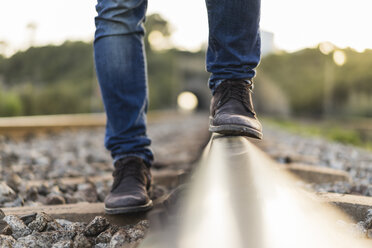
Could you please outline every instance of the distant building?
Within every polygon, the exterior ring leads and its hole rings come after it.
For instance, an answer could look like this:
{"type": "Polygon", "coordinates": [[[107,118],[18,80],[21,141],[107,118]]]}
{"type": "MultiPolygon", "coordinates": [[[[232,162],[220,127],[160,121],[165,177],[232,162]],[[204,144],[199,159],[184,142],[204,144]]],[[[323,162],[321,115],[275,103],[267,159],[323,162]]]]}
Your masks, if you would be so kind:
{"type": "Polygon", "coordinates": [[[262,57],[263,57],[269,54],[274,52],[275,51],[274,38],[274,34],[270,32],[261,30],[260,32],[261,38],[261,51],[262,57]]]}

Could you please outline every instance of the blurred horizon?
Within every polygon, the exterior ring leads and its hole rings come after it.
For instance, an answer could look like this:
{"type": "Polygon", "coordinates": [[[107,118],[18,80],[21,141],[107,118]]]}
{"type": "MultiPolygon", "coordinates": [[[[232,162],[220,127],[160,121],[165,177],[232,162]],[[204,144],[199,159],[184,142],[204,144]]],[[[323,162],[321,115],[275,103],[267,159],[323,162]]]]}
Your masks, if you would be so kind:
{"type": "MultiPolygon", "coordinates": [[[[292,124],[280,121],[280,124],[297,130],[305,126],[302,122],[298,127],[293,127],[293,121],[305,118],[308,123],[318,124],[318,129],[310,128],[311,133],[336,133],[336,140],[343,140],[356,144],[368,143],[372,148],[372,69],[372,36],[364,31],[369,19],[372,24],[372,15],[367,14],[369,4],[358,0],[354,6],[365,6],[354,13],[355,18],[349,21],[342,17],[346,10],[352,10],[345,0],[338,1],[336,6],[334,1],[324,2],[314,0],[312,4],[285,0],[279,3],[272,0],[262,2],[262,47],[263,57],[258,67],[254,95],[255,110],[261,116],[266,116],[284,120],[290,119],[292,124]],[[325,129],[319,122],[333,123],[325,129]],[[320,12],[314,17],[314,9],[320,12]]],[[[94,3],[76,2],[73,9],[69,8],[70,0],[51,2],[35,0],[34,4],[20,0],[3,4],[15,7],[21,2],[25,4],[18,14],[7,20],[7,15],[0,16],[0,66],[0,117],[7,116],[85,113],[104,112],[93,62],[94,3]],[[84,7],[88,9],[83,15],[80,10],[84,7]],[[59,18],[62,12],[68,19],[59,18]],[[45,8],[36,8],[43,3],[45,8]]],[[[207,112],[211,94],[207,86],[209,73],[205,71],[205,51],[208,32],[204,1],[195,1],[178,3],[167,0],[158,0],[156,4],[150,1],[147,15],[145,41],[148,69],[150,110],[179,109],[189,112],[194,110],[207,112]],[[188,13],[194,9],[193,18],[188,18],[188,13]]]]}
{"type": "MultiPolygon", "coordinates": [[[[263,57],[257,69],[258,74],[255,80],[257,84],[256,102],[259,112],[285,116],[340,116],[344,115],[372,117],[372,77],[369,67],[372,62],[372,49],[366,49],[363,53],[351,48],[340,48],[329,42],[322,42],[313,47],[291,52],[276,49],[273,33],[261,32],[263,57]]],[[[94,70],[92,41],[65,41],[60,45],[32,46],[9,57],[0,57],[0,116],[93,112],[103,111],[98,85],[94,70]],[[61,97],[60,103],[56,102],[52,104],[47,102],[61,97]]],[[[210,93],[206,85],[209,75],[205,70],[205,50],[189,51],[180,49],[171,45],[172,25],[158,13],[147,16],[145,44],[148,61],[148,68],[150,87],[150,109],[177,108],[177,96],[184,91],[191,92],[197,100],[197,109],[208,109],[210,93]]]]}

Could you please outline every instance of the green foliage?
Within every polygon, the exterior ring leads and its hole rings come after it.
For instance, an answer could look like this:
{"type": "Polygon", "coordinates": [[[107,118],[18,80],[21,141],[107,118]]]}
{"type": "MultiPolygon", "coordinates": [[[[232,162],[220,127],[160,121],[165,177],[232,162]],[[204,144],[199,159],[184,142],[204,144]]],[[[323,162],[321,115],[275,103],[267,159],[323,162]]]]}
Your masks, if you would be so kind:
{"type": "Polygon", "coordinates": [[[0,54],[0,68],[4,67],[3,66],[3,64],[5,60],[4,56],[0,54]]]}
{"type": "Polygon", "coordinates": [[[273,81],[281,88],[282,88],[289,100],[292,111],[295,115],[319,116],[325,114],[324,109],[325,97],[330,98],[331,108],[328,114],[336,116],[353,115],[372,116],[372,69],[372,50],[368,50],[363,53],[359,53],[351,49],[343,49],[346,56],[346,63],[342,66],[338,66],[333,62],[332,53],[328,55],[322,54],[317,47],[311,49],[306,49],[293,53],[284,53],[272,55],[265,57],[260,65],[258,73],[258,79],[261,74],[273,81]],[[327,80],[333,85],[330,89],[329,95],[325,93],[326,89],[325,84],[327,80]]]}
{"type": "Polygon", "coordinates": [[[286,94],[289,99],[293,113],[307,113],[313,115],[321,114],[322,108],[322,101],[323,95],[322,86],[324,79],[323,75],[324,59],[318,49],[306,49],[295,53],[285,53],[278,55],[272,55],[263,59],[259,67],[258,78],[261,73],[268,77],[280,86],[286,94]]]}
{"type": "MultiPolygon", "coordinates": [[[[0,85],[2,84],[3,95],[13,92],[6,98],[2,98],[0,109],[0,116],[73,113],[99,111],[103,111],[98,85],[94,70],[93,57],[93,47],[91,43],[73,42],[68,41],[59,46],[32,47],[25,51],[18,52],[9,58],[0,57],[0,85]]],[[[180,86],[189,77],[182,72],[183,61],[186,59],[203,63],[200,69],[204,72],[204,52],[197,53],[181,52],[175,49],[171,49],[160,51],[152,51],[148,41],[148,34],[155,30],[161,32],[164,37],[170,36],[171,32],[168,22],[159,15],[155,14],[147,17],[145,43],[147,55],[149,89],[150,95],[150,108],[154,109],[175,107],[176,99],[180,86]]]]}
{"type": "Polygon", "coordinates": [[[168,37],[171,35],[171,31],[169,23],[158,14],[157,15],[156,13],[146,17],[145,28],[146,31],[144,39],[146,50],[147,48],[147,53],[148,55],[152,53],[151,44],[150,46],[149,39],[149,35],[150,35],[152,31],[159,31],[164,37],[168,37]]]}
{"type": "MultiPolygon", "coordinates": [[[[26,115],[45,114],[74,113],[80,113],[89,111],[92,103],[92,83],[88,81],[61,81],[53,84],[53,87],[36,87],[30,84],[26,84],[19,88],[17,92],[24,106],[23,114],[26,115]]],[[[98,110],[102,111],[102,107],[98,110]]]]}
{"type": "Polygon", "coordinates": [[[179,83],[179,78],[178,80],[176,76],[175,59],[174,53],[170,52],[163,53],[148,53],[148,66],[149,84],[150,104],[150,108],[153,109],[170,108],[175,102],[176,97],[175,92],[179,83]]]}
{"type": "Polygon", "coordinates": [[[3,76],[5,85],[11,86],[28,82],[38,85],[50,85],[62,79],[67,80],[78,80],[93,76],[93,53],[91,44],[80,42],[66,42],[60,46],[32,47],[23,52],[18,52],[6,61],[0,68],[0,72],[3,76]]]}
{"type": "Polygon", "coordinates": [[[265,117],[267,118],[262,118],[264,125],[273,125],[289,131],[294,133],[306,136],[316,136],[325,138],[329,140],[338,142],[346,144],[350,144],[363,147],[368,149],[372,149],[372,142],[370,139],[366,139],[363,131],[347,127],[334,121],[318,121],[315,123],[312,121],[303,121],[284,119],[275,119],[265,117]]]}
{"type": "Polygon", "coordinates": [[[100,100],[96,90],[98,88],[94,73],[92,44],[81,42],[66,42],[60,46],[32,47],[25,51],[19,52],[8,59],[0,60],[0,81],[3,85],[3,95],[9,96],[0,101],[0,116],[26,115],[49,114],[76,113],[84,112],[99,111],[103,110],[100,100]]]}
{"type": "Polygon", "coordinates": [[[336,127],[329,127],[331,128],[327,129],[326,137],[332,140],[343,143],[348,144],[358,145],[359,146],[363,144],[362,138],[358,132],[354,130],[345,130],[344,128],[336,127]]]}
{"type": "Polygon", "coordinates": [[[146,32],[144,39],[147,57],[149,91],[150,105],[150,109],[159,109],[173,107],[175,102],[177,86],[180,82],[176,74],[177,69],[175,61],[177,60],[175,52],[173,50],[157,51],[152,50],[149,40],[149,36],[152,31],[159,31],[165,38],[171,35],[169,23],[158,14],[152,14],[146,18],[145,26],[146,32]]]}
{"type": "Polygon", "coordinates": [[[12,116],[21,115],[23,112],[22,107],[22,103],[18,95],[13,92],[0,92],[0,113],[1,113],[6,116],[12,116]]]}

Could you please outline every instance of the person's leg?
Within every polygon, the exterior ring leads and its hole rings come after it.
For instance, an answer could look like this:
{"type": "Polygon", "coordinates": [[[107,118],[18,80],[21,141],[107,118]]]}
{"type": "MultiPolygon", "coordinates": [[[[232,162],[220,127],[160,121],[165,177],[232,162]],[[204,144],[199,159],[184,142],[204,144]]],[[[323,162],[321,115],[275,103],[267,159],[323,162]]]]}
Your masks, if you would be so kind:
{"type": "Polygon", "coordinates": [[[111,213],[116,213],[136,210],[136,206],[143,205],[148,206],[149,201],[145,189],[150,180],[146,168],[150,166],[153,159],[153,155],[149,147],[151,142],[146,133],[146,115],[148,102],[146,64],[143,42],[144,30],[143,26],[147,5],[147,0],[98,0],[96,7],[98,15],[95,19],[96,29],[94,44],[94,56],[97,75],[107,116],[105,143],[106,148],[110,151],[115,163],[114,184],[111,193],[105,201],[107,209],[114,209],[111,213]],[[141,185],[137,185],[135,180],[123,178],[128,177],[134,177],[140,178],[141,185]],[[136,197],[140,200],[134,201],[136,197]],[[138,194],[142,196],[133,196],[138,194]]]}
{"type": "Polygon", "coordinates": [[[209,24],[209,40],[206,61],[207,71],[212,73],[208,84],[213,93],[216,88],[223,80],[230,79],[252,79],[255,75],[255,70],[260,60],[260,37],[259,32],[260,10],[260,0],[206,0],[209,24]]]}
{"type": "Polygon", "coordinates": [[[146,63],[143,44],[143,38],[144,32],[143,23],[145,16],[147,4],[147,0],[98,0],[97,9],[98,15],[95,20],[96,24],[96,29],[94,45],[95,64],[98,78],[107,115],[107,122],[105,142],[106,148],[111,151],[112,157],[116,160],[126,156],[134,155],[143,158],[149,165],[153,158],[152,152],[149,148],[151,142],[146,133],[147,89],[146,63]]]}
{"type": "Polygon", "coordinates": [[[209,24],[209,40],[206,61],[206,65],[207,71],[211,73],[209,81],[209,86],[212,92],[210,131],[217,132],[223,134],[245,135],[256,138],[262,138],[262,128],[256,117],[252,104],[251,93],[253,86],[252,79],[255,75],[255,70],[260,60],[260,37],[259,32],[260,10],[260,0],[206,0],[209,24]]]}

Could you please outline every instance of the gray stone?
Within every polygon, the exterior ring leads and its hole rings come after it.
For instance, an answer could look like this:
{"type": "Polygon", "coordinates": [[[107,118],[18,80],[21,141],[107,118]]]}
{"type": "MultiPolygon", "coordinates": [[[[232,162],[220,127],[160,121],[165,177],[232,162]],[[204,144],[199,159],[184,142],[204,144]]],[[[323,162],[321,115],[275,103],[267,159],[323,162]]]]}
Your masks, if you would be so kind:
{"type": "Polygon", "coordinates": [[[117,232],[119,228],[115,225],[111,226],[107,229],[99,234],[96,238],[95,243],[110,243],[110,241],[113,235],[117,232]]]}
{"type": "Polygon", "coordinates": [[[26,194],[25,198],[30,201],[36,201],[38,197],[38,190],[36,186],[30,186],[26,188],[26,193],[24,194],[26,194]]]}
{"type": "Polygon", "coordinates": [[[112,237],[111,231],[110,233],[108,230],[107,230],[103,232],[98,235],[95,242],[98,243],[109,243],[112,237]]]}
{"type": "Polygon", "coordinates": [[[6,184],[10,187],[16,192],[18,191],[18,188],[21,183],[22,183],[22,180],[16,173],[12,173],[8,176],[7,176],[6,180],[6,184]]]}
{"type": "Polygon", "coordinates": [[[58,183],[57,181],[57,186],[58,186],[60,191],[65,194],[68,193],[72,193],[76,191],[77,189],[77,185],[71,185],[62,183],[64,182],[59,181],[58,183]]]}
{"type": "Polygon", "coordinates": [[[74,239],[73,246],[73,248],[83,248],[90,247],[92,246],[90,242],[89,243],[89,239],[82,234],[77,234],[74,239]]]}
{"type": "Polygon", "coordinates": [[[41,200],[42,202],[29,201],[26,201],[24,205],[25,206],[32,206],[30,207],[42,206],[46,204],[41,203],[44,201],[41,200]]]}
{"type": "Polygon", "coordinates": [[[48,195],[46,199],[46,204],[49,205],[57,205],[66,204],[66,202],[63,196],[55,194],[56,193],[52,193],[48,194],[48,195]]]}
{"type": "Polygon", "coordinates": [[[63,240],[65,241],[60,241],[54,244],[53,244],[52,248],[71,248],[73,246],[73,242],[70,240],[63,240]]]}
{"type": "Polygon", "coordinates": [[[3,220],[10,226],[10,227],[12,231],[12,236],[17,239],[21,237],[27,236],[27,235],[31,234],[32,231],[23,223],[23,221],[16,216],[12,215],[5,216],[3,220]]]}
{"type": "Polygon", "coordinates": [[[10,248],[14,246],[12,245],[14,245],[16,241],[12,236],[4,235],[1,234],[0,237],[0,247],[5,248],[10,248]]]}
{"type": "Polygon", "coordinates": [[[98,201],[100,202],[104,202],[105,197],[107,196],[110,191],[109,187],[107,186],[102,182],[99,183],[101,183],[100,185],[97,181],[96,186],[96,188],[98,196],[98,201]]]}
{"type": "Polygon", "coordinates": [[[47,223],[46,231],[61,231],[65,229],[58,223],[54,220],[51,221],[47,223]]]}
{"type": "Polygon", "coordinates": [[[5,216],[4,212],[0,209],[0,220],[2,220],[5,216]]]}
{"type": "Polygon", "coordinates": [[[1,233],[1,234],[6,235],[12,235],[12,231],[9,225],[6,225],[3,229],[1,233]]]}
{"type": "Polygon", "coordinates": [[[127,240],[128,237],[126,231],[123,229],[121,229],[115,233],[112,238],[109,245],[110,248],[117,248],[121,247],[125,244],[128,243],[127,240]]]}
{"type": "Polygon", "coordinates": [[[19,196],[13,201],[4,203],[3,206],[7,208],[14,207],[19,207],[24,205],[24,200],[20,197],[19,196]]]}
{"type": "Polygon", "coordinates": [[[107,243],[100,243],[96,244],[92,247],[95,248],[108,248],[109,246],[109,244],[107,243]]]}
{"type": "Polygon", "coordinates": [[[34,221],[37,215],[37,213],[31,213],[33,214],[29,214],[21,216],[20,215],[20,219],[25,223],[23,224],[27,225],[33,221],[34,221]]]}
{"type": "Polygon", "coordinates": [[[62,196],[63,194],[61,190],[60,189],[59,185],[55,185],[50,188],[50,193],[53,194],[62,196]]]}
{"type": "Polygon", "coordinates": [[[38,247],[37,243],[37,239],[36,237],[32,235],[27,235],[29,236],[22,237],[18,239],[14,245],[14,248],[34,248],[38,247]]]}
{"type": "Polygon", "coordinates": [[[11,151],[10,149],[3,154],[2,155],[2,162],[4,166],[10,166],[12,164],[17,162],[19,158],[18,154],[17,154],[13,151],[11,151]]]}
{"type": "Polygon", "coordinates": [[[367,229],[372,229],[372,209],[370,209],[367,211],[367,215],[366,218],[364,222],[364,228],[367,229]]]}
{"type": "Polygon", "coordinates": [[[39,234],[42,238],[43,239],[50,239],[54,242],[57,242],[63,240],[72,240],[76,235],[75,233],[71,231],[67,231],[63,230],[64,231],[54,231],[44,232],[40,234],[39,234]]]}
{"type": "Polygon", "coordinates": [[[109,223],[107,219],[101,216],[96,216],[86,227],[84,231],[84,234],[87,236],[95,236],[104,231],[109,225],[109,223]]]}
{"type": "Polygon", "coordinates": [[[64,196],[65,200],[66,198],[66,203],[71,204],[78,203],[79,201],[77,198],[72,195],[68,193],[67,192],[64,196]]]}
{"type": "Polygon", "coordinates": [[[37,188],[38,194],[43,195],[41,196],[46,196],[50,193],[51,193],[49,189],[48,185],[47,185],[44,183],[40,185],[37,188]]]}
{"type": "Polygon", "coordinates": [[[83,233],[85,229],[85,228],[87,225],[85,223],[81,222],[77,222],[75,223],[74,223],[70,226],[71,230],[77,233],[83,233]]]}
{"type": "Polygon", "coordinates": [[[56,219],[55,221],[65,230],[71,230],[71,225],[74,223],[70,221],[69,220],[61,219],[56,219]]]}
{"type": "Polygon", "coordinates": [[[368,209],[367,214],[367,218],[372,217],[372,209],[368,209]]]}
{"type": "Polygon", "coordinates": [[[39,232],[41,232],[45,230],[48,223],[49,222],[53,221],[52,217],[43,212],[39,213],[38,212],[34,220],[27,226],[31,229],[31,230],[39,232]]]}
{"type": "Polygon", "coordinates": [[[1,182],[0,185],[0,204],[4,204],[6,202],[14,201],[17,197],[17,196],[14,190],[9,187],[5,182],[1,182]]]}
{"type": "Polygon", "coordinates": [[[97,190],[96,189],[94,184],[90,183],[86,183],[78,185],[77,192],[72,196],[75,198],[80,202],[82,201],[89,202],[97,202],[98,198],[97,190]]]}
{"type": "Polygon", "coordinates": [[[130,229],[126,230],[127,235],[130,241],[130,242],[134,242],[140,240],[144,238],[145,234],[144,230],[137,228],[128,228],[130,229]]]}
{"type": "Polygon", "coordinates": [[[71,232],[65,231],[52,231],[50,232],[35,233],[33,234],[26,237],[28,237],[34,241],[35,241],[37,247],[48,248],[54,246],[52,245],[61,241],[70,241],[74,238],[75,234],[71,232]]]}
{"type": "Polygon", "coordinates": [[[145,229],[148,229],[149,227],[149,221],[147,220],[142,220],[136,224],[136,227],[141,227],[145,229]]]}

